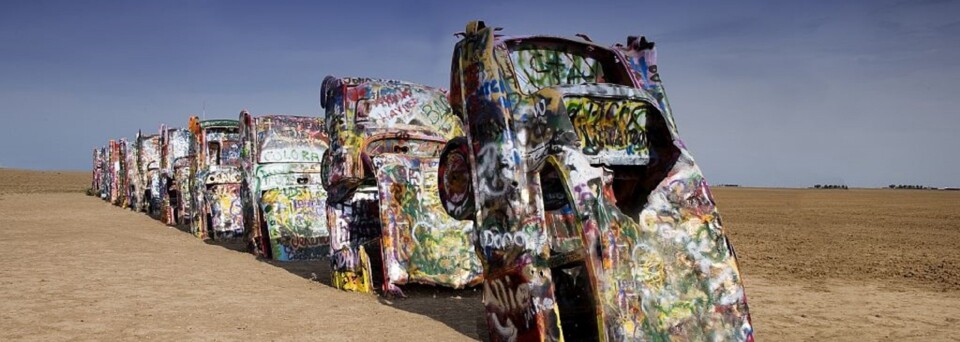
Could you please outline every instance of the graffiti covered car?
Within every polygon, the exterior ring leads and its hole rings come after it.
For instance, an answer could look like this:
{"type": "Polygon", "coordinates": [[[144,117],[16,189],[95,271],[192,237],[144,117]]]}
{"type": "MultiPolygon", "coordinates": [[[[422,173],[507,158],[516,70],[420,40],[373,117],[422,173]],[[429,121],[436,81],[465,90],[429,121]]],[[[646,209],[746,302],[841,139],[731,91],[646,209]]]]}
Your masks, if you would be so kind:
{"type": "Polygon", "coordinates": [[[161,169],[160,173],[162,197],[161,202],[161,221],[169,225],[176,225],[184,223],[192,211],[191,187],[194,174],[194,161],[196,144],[194,135],[189,130],[181,128],[170,128],[162,130],[161,141],[161,169]]]}
{"type": "Polygon", "coordinates": [[[194,134],[195,148],[195,162],[196,168],[191,198],[194,205],[190,222],[192,233],[201,239],[230,240],[242,238],[244,233],[241,197],[240,147],[239,122],[235,120],[202,120],[194,115],[189,121],[190,131],[194,134]]]}
{"type": "Polygon", "coordinates": [[[92,181],[91,188],[92,194],[103,199],[106,192],[105,187],[106,182],[104,177],[106,165],[106,155],[104,147],[99,147],[94,149],[93,154],[93,162],[92,181]]]}
{"type": "Polygon", "coordinates": [[[283,261],[319,259],[327,256],[329,252],[329,231],[327,227],[325,210],[326,193],[321,184],[321,159],[328,146],[321,118],[284,115],[267,115],[254,117],[248,111],[242,111],[240,116],[243,145],[244,200],[245,222],[254,253],[262,257],[283,261]]]}
{"type": "Polygon", "coordinates": [[[117,140],[111,139],[109,142],[108,160],[109,180],[108,184],[109,190],[109,202],[118,206],[124,204],[124,179],[126,174],[124,170],[124,160],[125,162],[124,151],[125,143],[123,139],[117,140]]]}
{"type": "Polygon", "coordinates": [[[160,134],[144,135],[139,131],[137,136],[138,146],[138,167],[139,177],[135,185],[137,198],[134,202],[137,204],[136,211],[144,211],[153,217],[158,217],[159,213],[161,200],[160,183],[160,134]]]}
{"type": "Polygon", "coordinates": [[[113,177],[112,153],[114,141],[111,138],[104,147],[104,158],[102,172],[103,172],[101,197],[106,201],[110,202],[112,198],[112,187],[113,177]]]}
{"type": "Polygon", "coordinates": [[[481,22],[470,22],[455,48],[452,67],[450,101],[454,111],[465,120],[466,137],[449,142],[441,156],[440,191],[444,206],[453,216],[474,219],[478,227],[477,246],[483,258],[485,275],[483,299],[492,340],[752,340],[752,328],[735,253],[725,235],[708,186],[694,160],[681,142],[659,77],[653,43],[631,36],[626,44],[608,48],[584,40],[542,36],[503,37],[481,22]]]}
{"type": "Polygon", "coordinates": [[[125,170],[124,185],[125,200],[122,207],[127,208],[137,208],[137,192],[139,179],[138,158],[139,156],[137,140],[128,140],[124,139],[125,149],[124,153],[125,159],[124,168],[125,170]]]}
{"type": "Polygon", "coordinates": [[[331,146],[325,158],[324,183],[328,190],[328,215],[331,234],[333,285],[342,289],[369,293],[373,287],[373,279],[381,274],[384,293],[403,295],[398,284],[417,283],[447,286],[457,288],[478,284],[481,279],[481,265],[472,244],[473,222],[454,219],[443,210],[437,192],[437,170],[440,151],[448,139],[462,134],[460,119],[453,116],[443,92],[429,87],[399,81],[356,78],[336,78],[328,76],[324,81],[322,94],[331,146]]]}
{"type": "Polygon", "coordinates": [[[117,140],[115,149],[117,150],[115,164],[115,189],[117,198],[115,199],[114,204],[121,207],[126,207],[130,201],[128,189],[130,181],[129,174],[130,165],[128,162],[130,153],[128,140],[126,138],[122,138],[117,140]]]}

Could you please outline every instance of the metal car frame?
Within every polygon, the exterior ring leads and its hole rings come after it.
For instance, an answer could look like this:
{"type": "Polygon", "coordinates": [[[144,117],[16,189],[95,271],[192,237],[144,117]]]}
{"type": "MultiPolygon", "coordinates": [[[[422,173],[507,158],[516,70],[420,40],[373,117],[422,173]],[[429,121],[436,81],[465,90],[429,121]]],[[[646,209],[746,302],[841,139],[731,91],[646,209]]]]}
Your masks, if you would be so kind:
{"type": "Polygon", "coordinates": [[[194,115],[189,121],[190,131],[194,134],[195,152],[194,162],[195,170],[191,195],[193,205],[191,213],[190,226],[191,232],[199,238],[217,240],[235,240],[243,238],[244,232],[241,193],[242,178],[240,168],[240,126],[238,121],[225,119],[202,120],[194,115]]]}
{"type": "Polygon", "coordinates": [[[374,279],[381,280],[384,293],[402,296],[399,284],[418,283],[460,288],[477,284],[481,281],[481,265],[472,244],[473,226],[471,222],[454,219],[445,212],[439,202],[436,177],[440,150],[448,139],[462,134],[461,122],[451,112],[444,92],[433,88],[401,81],[360,78],[339,78],[328,76],[323,83],[322,95],[331,147],[325,158],[324,184],[329,191],[328,209],[331,231],[331,258],[334,286],[345,290],[368,292],[372,290],[374,279]]]}
{"type": "Polygon", "coordinates": [[[194,134],[186,128],[165,128],[161,134],[161,189],[162,193],[161,206],[161,221],[169,225],[176,225],[184,223],[186,218],[192,217],[192,205],[191,186],[194,175],[196,143],[194,134]]]}
{"type": "Polygon", "coordinates": [[[143,135],[142,131],[137,133],[137,140],[138,144],[137,151],[139,156],[137,166],[139,175],[137,182],[134,186],[136,195],[136,211],[142,211],[153,217],[158,217],[159,213],[161,200],[160,181],[160,151],[161,147],[160,134],[143,135]]]}
{"type": "Polygon", "coordinates": [[[104,200],[107,192],[106,187],[106,172],[107,164],[106,147],[102,146],[94,149],[93,171],[92,184],[92,191],[94,195],[104,200]]]}
{"type": "Polygon", "coordinates": [[[122,206],[125,201],[125,179],[126,173],[124,168],[125,160],[125,139],[111,139],[109,142],[109,168],[109,200],[113,205],[122,206]]]}
{"type": "Polygon", "coordinates": [[[258,256],[281,261],[322,259],[329,255],[329,231],[327,227],[325,208],[326,193],[321,184],[321,157],[329,145],[321,118],[286,115],[264,115],[255,117],[245,110],[240,113],[242,147],[243,201],[245,224],[253,252],[258,256]]]}
{"type": "Polygon", "coordinates": [[[128,140],[124,139],[125,151],[124,150],[125,159],[124,170],[125,168],[124,186],[125,200],[122,207],[134,209],[138,207],[137,201],[139,196],[137,194],[139,178],[138,160],[139,156],[138,143],[136,139],[132,140],[128,140]]]}
{"type": "Polygon", "coordinates": [[[456,217],[474,219],[478,227],[477,247],[484,262],[483,302],[492,341],[571,340],[753,340],[753,330],[735,253],[726,236],[706,180],[679,137],[659,75],[653,43],[634,36],[610,48],[595,44],[585,36],[577,39],[544,36],[504,37],[480,21],[469,22],[453,53],[450,99],[453,110],[464,119],[466,137],[449,142],[441,157],[440,191],[446,210],[456,217]]]}

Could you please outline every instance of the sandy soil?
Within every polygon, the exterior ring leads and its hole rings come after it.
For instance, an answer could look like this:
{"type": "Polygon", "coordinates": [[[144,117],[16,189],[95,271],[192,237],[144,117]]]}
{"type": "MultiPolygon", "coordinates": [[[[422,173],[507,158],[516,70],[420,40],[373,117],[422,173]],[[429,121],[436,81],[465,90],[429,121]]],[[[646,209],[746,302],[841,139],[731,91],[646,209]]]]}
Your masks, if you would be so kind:
{"type": "MultiPolygon", "coordinates": [[[[113,340],[122,339],[181,340],[465,340],[481,338],[483,329],[479,291],[439,289],[424,286],[404,288],[410,298],[392,300],[337,291],[329,287],[329,269],[324,262],[275,263],[259,261],[251,255],[217,245],[210,245],[144,216],[79,193],[89,184],[88,172],[39,172],[0,169],[0,331],[4,340],[113,340]]],[[[960,192],[870,190],[830,191],[721,188],[714,191],[727,228],[740,258],[758,339],[774,341],[817,340],[960,340],[960,219],[960,192]]]]}
{"type": "Polygon", "coordinates": [[[87,171],[42,171],[28,170],[4,168],[0,168],[0,194],[9,193],[29,193],[72,192],[83,192],[91,186],[91,172],[87,171]]]}
{"type": "Polygon", "coordinates": [[[960,191],[900,190],[805,190],[717,188],[713,191],[725,225],[730,233],[742,267],[748,274],[748,278],[757,277],[814,283],[829,279],[864,281],[879,280],[889,288],[920,287],[942,291],[960,291],[960,191]]]}

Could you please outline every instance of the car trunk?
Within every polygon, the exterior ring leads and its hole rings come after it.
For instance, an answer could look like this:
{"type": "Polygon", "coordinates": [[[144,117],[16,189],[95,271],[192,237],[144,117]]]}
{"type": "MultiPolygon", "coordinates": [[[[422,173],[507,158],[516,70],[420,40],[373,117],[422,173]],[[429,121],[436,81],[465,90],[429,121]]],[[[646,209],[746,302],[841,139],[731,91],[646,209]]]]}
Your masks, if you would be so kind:
{"type": "Polygon", "coordinates": [[[234,239],[242,237],[244,229],[243,224],[242,207],[240,199],[240,183],[217,183],[207,185],[206,200],[210,210],[207,218],[210,231],[214,240],[234,239]]]}
{"type": "Polygon", "coordinates": [[[329,230],[327,226],[326,207],[326,193],[322,187],[319,172],[294,172],[272,173],[261,178],[261,194],[259,203],[262,217],[270,242],[273,258],[281,261],[319,259],[329,255],[329,230]]]}
{"type": "Polygon", "coordinates": [[[421,157],[400,153],[383,153],[372,158],[376,175],[380,201],[379,205],[382,228],[382,249],[385,273],[391,284],[403,284],[409,282],[436,284],[458,288],[478,283],[481,279],[482,267],[472,245],[473,222],[456,220],[448,215],[443,209],[438,196],[437,185],[438,157],[421,157]]]}

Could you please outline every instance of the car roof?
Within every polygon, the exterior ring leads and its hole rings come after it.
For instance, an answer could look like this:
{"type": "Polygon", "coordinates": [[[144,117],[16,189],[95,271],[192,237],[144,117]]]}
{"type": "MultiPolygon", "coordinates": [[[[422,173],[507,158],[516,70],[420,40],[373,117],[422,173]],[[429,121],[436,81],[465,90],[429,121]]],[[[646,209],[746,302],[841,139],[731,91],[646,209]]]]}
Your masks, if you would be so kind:
{"type": "Polygon", "coordinates": [[[211,119],[205,120],[200,121],[200,128],[221,127],[227,127],[225,128],[234,127],[239,127],[239,121],[231,119],[211,119]]]}

